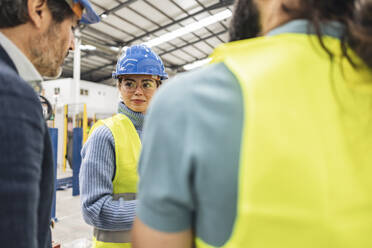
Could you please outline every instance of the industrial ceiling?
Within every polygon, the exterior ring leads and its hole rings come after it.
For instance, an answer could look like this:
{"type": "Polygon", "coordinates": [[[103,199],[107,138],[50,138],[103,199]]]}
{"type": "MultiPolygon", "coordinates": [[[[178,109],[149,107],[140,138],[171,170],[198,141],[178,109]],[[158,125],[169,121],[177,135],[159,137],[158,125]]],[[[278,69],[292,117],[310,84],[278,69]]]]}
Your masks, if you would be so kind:
{"type": "MultiPolygon", "coordinates": [[[[216,46],[228,41],[228,27],[234,0],[103,0],[90,0],[95,10],[101,17],[101,23],[79,27],[82,41],[81,52],[81,79],[94,82],[114,85],[111,75],[115,67],[117,59],[123,47],[135,44],[147,43],[163,59],[167,72],[171,75],[185,70],[185,66],[206,59],[216,46]]],[[[63,77],[73,77],[73,54],[71,53],[65,61],[63,77]]]]}

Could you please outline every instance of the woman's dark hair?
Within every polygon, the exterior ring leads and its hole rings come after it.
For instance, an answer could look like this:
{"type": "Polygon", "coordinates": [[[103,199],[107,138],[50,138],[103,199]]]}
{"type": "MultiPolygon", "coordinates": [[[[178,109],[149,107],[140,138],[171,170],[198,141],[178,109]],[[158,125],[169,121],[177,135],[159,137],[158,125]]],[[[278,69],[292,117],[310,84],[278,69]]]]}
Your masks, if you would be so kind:
{"type": "Polygon", "coordinates": [[[260,19],[259,11],[256,4],[251,0],[241,0],[236,2],[234,8],[234,14],[231,21],[229,29],[229,35],[230,41],[234,41],[251,38],[257,37],[261,32],[260,19]]]}
{"type": "MultiPolygon", "coordinates": [[[[17,26],[26,23],[29,19],[27,2],[29,0],[0,0],[0,28],[8,28],[17,26]]],[[[57,23],[61,22],[67,18],[73,16],[73,12],[68,4],[65,0],[43,0],[48,2],[47,4],[52,14],[53,20],[57,23]]]]}
{"type": "Polygon", "coordinates": [[[372,0],[300,0],[299,8],[291,8],[284,4],[282,6],[283,10],[292,17],[306,19],[310,20],[314,27],[322,46],[332,58],[333,54],[327,49],[322,40],[321,25],[322,22],[331,21],[337,21],[343,24],[346,29],[342,39],[342,44],[343,54],[349,59],[351,63],[355,65],[354,61],[351,60],[347,52],[347,46],[349,46],[368,66],[372,68],[372,0]]]}
{"type": "MultiPolygon", "coordinates": [[[[282,6],[283,11],[289,15],[292,19],[307,19],[313,24],[316,33],[322,46],[333,59],[333,54],[326,47],[322,40],[321,23],[329,21],[337,21],[343,24],[346,29],[342,41],[342,48],[344,56],[348,58],[351,63],[355,66],[357,65],[350,58],[347,52],[347,47],[350,47],[368,66],[372,68],[372,0],[299,0],[298,7],[294,7],[284,4],[282,6]]],[[[235,12],[231,22],[230,33],[230,39],[231,41],[249,38],[257,36],[259,32],[259,16],[258,11],[253,0],[237,0],[235,7],[235,12]]]]}

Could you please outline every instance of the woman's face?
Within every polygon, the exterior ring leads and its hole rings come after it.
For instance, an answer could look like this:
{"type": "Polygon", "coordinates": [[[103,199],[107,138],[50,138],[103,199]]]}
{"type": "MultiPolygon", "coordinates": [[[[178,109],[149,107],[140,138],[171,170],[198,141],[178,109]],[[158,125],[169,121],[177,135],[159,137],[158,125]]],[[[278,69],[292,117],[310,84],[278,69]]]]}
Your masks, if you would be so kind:
{"type": "Polygon", "coordinates": [[[146,113],[146,111],[152,98],[158,87],[157,81],[159,80],[157,76],[147,75],[140,75],[137,74],[133,75],[123,75],[119,76],[119,83],[118,87],[123,100],[126,106],[133,111],[137,112],[146,113]]]}

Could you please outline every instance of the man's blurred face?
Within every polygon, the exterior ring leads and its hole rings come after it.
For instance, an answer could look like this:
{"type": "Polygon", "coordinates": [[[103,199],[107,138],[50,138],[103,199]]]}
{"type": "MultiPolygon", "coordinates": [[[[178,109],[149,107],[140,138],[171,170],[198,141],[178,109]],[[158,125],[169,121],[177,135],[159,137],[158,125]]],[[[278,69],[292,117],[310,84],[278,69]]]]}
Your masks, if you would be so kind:
{"type": "Polygon", "coordinates": [[[68,54],[69,50],[74,50],[74,37],[73,30],[77,23],[77,18],[75,15],[67,18],[60,23],[56,23],[55,21],[51,21],[49,28],[43,33],[37,36],[33,41],[34,45],[31,49],[32,62],[41,75],[49,77],[57,77],[62,71],[61,67],[64,61],[68,54]]]}
{"type": "Polygon", "coordinates": [[[233,17],[230,26],[230,41],[234,41],[251,38],[257,37],[261,33],[260,16],[259,9],[257,4],[255,0],[237,0],[233,17]]]}

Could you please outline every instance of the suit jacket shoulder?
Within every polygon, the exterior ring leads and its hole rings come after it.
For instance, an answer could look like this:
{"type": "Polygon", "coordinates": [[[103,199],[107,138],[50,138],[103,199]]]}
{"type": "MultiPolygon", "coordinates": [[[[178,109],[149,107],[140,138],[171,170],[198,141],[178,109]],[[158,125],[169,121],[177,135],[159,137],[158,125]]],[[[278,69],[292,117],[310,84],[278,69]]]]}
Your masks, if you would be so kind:
{"type": "Polygon", "coordinates": [[[43,116],[39,97],[30,85],[18,75],[15,65],[0,45],[0,154],[0,195],[3,200],[0,206],[0,243],[6,248],[24,248],[28,247],[37,248],[51,247],[50,231],[49,226],[54,185],[54,170],[51,145],[49,136],[43,116]]]}

